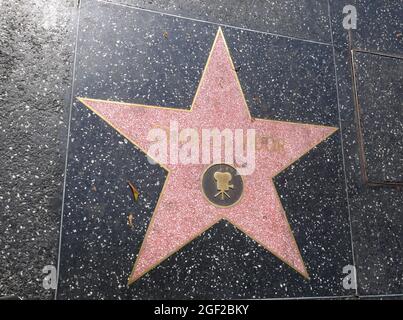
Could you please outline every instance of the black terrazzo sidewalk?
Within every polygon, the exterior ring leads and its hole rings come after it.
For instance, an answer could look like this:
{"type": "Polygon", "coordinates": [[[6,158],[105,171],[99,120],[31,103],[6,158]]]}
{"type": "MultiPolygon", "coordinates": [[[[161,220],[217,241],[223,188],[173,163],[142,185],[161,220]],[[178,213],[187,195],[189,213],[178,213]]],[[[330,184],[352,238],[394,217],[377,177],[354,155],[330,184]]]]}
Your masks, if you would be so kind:
{"type": "Polygon", "coordinates": [[[133,0],[50,0],[0,2],[0,155],[0,296],[17,296],[24,299],[177,299],[296,298],[343,298],[403,299],[403,0],[272,0],[237,1],[133,0]],[[133,285],[127,287],[127,281],[167,173],[148,163],[144,154],[74,98],[83,97],[182,108],[190,106],[219,25],[223,31],[252,117],[337,127],[338,131],[277,176],[274,182],[311,279],[307,281],[231,224],[223,221],[205,232],[133,285]],[[348,32],[342,27],[343,7],[348,4],[356,5],[359,29],[348,32]],[[58,291],[43,288],[43,267],[47,265],[59,266],[58,291]],[[343,288],[343,268],[347,265],[356,265],[358,289],[343,288]],[[127,183],[128,177],[135,177],[140,190],[147,190],[147,200],[134,204],[127,183]],[[142,218],[132,229],[127,226],[127,214],[135,210],[142,218]]]}

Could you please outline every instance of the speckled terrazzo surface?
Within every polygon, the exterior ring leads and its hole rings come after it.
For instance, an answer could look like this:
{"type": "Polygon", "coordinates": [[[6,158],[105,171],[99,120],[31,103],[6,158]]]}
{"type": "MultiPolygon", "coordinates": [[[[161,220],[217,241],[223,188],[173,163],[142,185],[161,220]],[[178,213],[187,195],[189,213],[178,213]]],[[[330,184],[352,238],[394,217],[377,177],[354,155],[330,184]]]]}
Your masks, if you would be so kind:
{"type": "MultiPolygon", "coordinates": [[[[388,187],[368,188],[362,182],[348,45],[371,53],[358,52],[355,57],[358,96],[363,112],[363,132],[369,174],[378,180],[401,181],[403,147],[400,142],[402,120],[401,59],[403,55],[401,2],[355,0],[362,21],[350,37],[341,26],[342,10],[347,1],[254,1],[249,7],[243,2],[218,1],[213,3],[202,1],[107,1],[85,0],[77,1],[0,4],[6,18],[1,24],[0,74],[3,80],[0,95],[2,143],[0,147],[6,163],[1,169],[0,201],[0,295],[15,295],[25,298],[53,298],[56,292],[42,288],[42,266],[60,264],[57,299],[262,298],[371,296],[399,298],[403,291],[403,213],[402,190],[388,187]],[[301,157],[273,178],[273,194],[277,194],[291,232],[288,239],[279,229],[274,233],[286,243],[276,247],[229,220],[221,220],[185,243],[157,265],[152,262],[156,254],[171,252],[161,238],[156,237],[154,253],[143,253],[145,261],[154,267],[128,286],[127,282],[146,236],[146,232],[168,177],[166,169],[149,163],[145,153],[131,143],[134,138],[102,120],[102,104],[81,103],[76,97],[185,109],[191,106],[220,23],[234,66],[233,71],[217,68],[218,76],[232,73],[238,78],[251,116],[260,119],[275,120],[281,133],[280,123],[300,123],[339,130],[318,140],[301,157]],[[356,264],[358,280],[358,290],[343,289],[343,266],[356,264]],[[70,125],[63,217],[60,221],[67,130],[70,125]],[[136,203],[127,181],[135,184],[141,194],[136,203]],[[295,271],[306,268],[309,279],[295,271]],[[288,258],[281,259],[280,248],[288,253],[288,258]],[[291,242],[296,244],[298,254],[293,254],[291,242]],[[57,246],[61,228],[60,252],[57,246]]],[[[195,196],[184,209],[180,193],[193,187],[185,183],[172,191],[165,207],[184,214],[193,207],[210,208],[195,196]]],[[[226,96],[220,94],[222,100],[215,100],[214,110],[196,117],[195,125],[225,107],[226,96]]],[[[266,195],[247,205],[270,205],[272,196],[266,195]]],[[[150,121],[167,120],[163,114],[142,118],[141,126],[150,121]]],[[[245,210],[233,211],[240,221],[249,221],[244,216],[245,210]]],[[[233,119],[239,124],[238,113],[230,112],[224,119],[233,119]]],[[[178,228],[168,219],[161,228],[178,228]]],[[[274,166],[275,158],[268,162],[262,173],[274,166]]],[[[120,106],[122,123],[129,114],[120,106]]],[[[207,93],[221,90],[212,84],[207,93]]],[[[255,220],[257,230],[264,225],[263,221],[255,220]]],[[[300,147],[309,140],[300,135],[300,147]]],[[[206,216],[195,220],[201,223],[206,216]]]]}
{"type": "Polygon", "coordinates": [[[53,298],[53,293],[42,288],[42,267],[57,264],[58,236],[62,198],[64,165],[68,119],[68,105],[72,76],[76,20],[77,12],[72,2],[55,0],[51,1],[20,1],[16,2],[0,1],[0,158],[0,295],[15,295],[27,298],[53,298]]]}
{"type": "Polygon", "coordinates": [[[403,91],[403,59],[387,56],[383,56],[369,53],[357,52],[355,55],[354,60],[357,76],[357,91],[361,118],[368,177],[369,181],[380,181],[403,182],[403,153],[398,152],[403,149],[403,105],[401,99],[401,94],[403,91]]]}

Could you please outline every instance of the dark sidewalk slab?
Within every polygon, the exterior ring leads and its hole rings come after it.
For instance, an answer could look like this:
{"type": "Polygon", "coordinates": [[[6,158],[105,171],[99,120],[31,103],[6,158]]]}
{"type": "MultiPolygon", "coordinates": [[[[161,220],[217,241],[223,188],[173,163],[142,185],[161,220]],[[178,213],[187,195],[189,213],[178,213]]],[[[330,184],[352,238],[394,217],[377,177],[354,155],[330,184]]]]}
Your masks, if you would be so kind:
{"type": "Polygon", "coordinates": [[[368,173],[372,178],[398,180],[401,175],[401,162],[403,151],[398,138],[401,134],[401,88],[401,60],[372,54],[376,53],[388,56],[401,54],[401,42],[394,37],[394,30],[401,19],[397,13],[402,8],[401,1],[392,2],[382,1],[357,1],[358,17],[358,29],[352,31],[351,37],[341,26],[341,10],[345,4],[352,4],[347,1],[330,1],[331,5],[332,25],[334,33],[336,66],[338,80],[339,100],[341,114],[346,173],[352,222],[352,232],[354,253],[358,276],[358,295],[402,294],[403,288],[403,195],[402,190],[387,185],[372,187],[364,183],[359,138],[362,134],[368,163],[368,173]],[[353,82],[352,57],[350,48],[356,50],[370,50],[370,53],[356,52],[354,60],[358,87],[358,98],[361,108],[362,131],[357,127],[356,103],[353,92],[353,82]]]}
{"type": "MultiPolygon", "coordinates": [[[[294,235],[310,275],[308,281],[228,222],[220,222],[173,255],[131,286],[127,286],[127,280],[143,239],[165,177],[165,172],[148,163],[144,154],[77,100],[73,100],[65,201],[60,259],[59,299],[80,298],[135,298],[139,299],[162,298],[249,298],[345,296],[355,293],[342,287],[343,267],[352,263],[349,222],[343,172],[340,135],[338,131],[275,178],[275,183],[294,235]],[[133,203],[127,180],[134,181],[141,193],[141,201],[133,203]],[[133,228],[127,225],[127,217],[131,212],[137,224],[133,228]]],[[[94,1],[84,1],[81,10],[76,79],[74,96],[186,108],[190,106],[218,26],[94,1]]],[[[240,80],[253,115],[263,118],[338,126],[337,98],[333,66],[333,53],[330,46],[276,37],[225,27],[223,31],[229,45],[240,80]],[[263,94],[260,99],[254,99],[253,88],[259,88],[263,94]],[[281,98],[265,94],[277,88],[281,93],[281,98]],[[262,61],[261,52],[266,52],[266,63],[259,65],[256,61],[262,61]],[[305,103],[308,113],[298,106],[298,102],[305,103]],[[279,69],[286,60],[289,68],[279,69]],[[300,90],[295,72],[299,74],[301,85],[300,90]],[[296,90],[286,90],[291,84],[296,90]],[[267,105],[272,99],[278,103],[267,105]]]]}
{"type": "Polygon", "coordinates": [[[403,54],[403,22],[402,15],[403,1],[401,0],[392,1],[376,0],[355,0],[358,12],[359,28],[354,31],[354,47],[364,50],[369,50],[379,52],[394,54],[403,54]]]}
{"type": "Polygon", "coordinates": [[[166,1],[162,0],[108,0],[108,2],[125,4],[138,7],[205,21],[250,29],[305,39],[315,41],[327,43],[331,43],[330,26],[328,11],[328,4],[326,0],[315,1],[311,0],[277,0],[267,1],[263,0],[243,1],[221,0],[214,1],[206,0],[170,0],[166,1]]]}
{"type": "Polygon", "coordinates": [[[67,126],[67,108],[72,77],[76,20],[77,11],[74,7],[74,1],[0,1],[0,152],[1,156],[0,177],[0,296],[13,295],[24,298],[53,298],[53,292],[45,290],[42,286],[42,268],[46,265],[56,265],[60,211],[62,199],[64,166],[67,126]]]}
{"type": "Polygon", "coordinates": [[[361,126],[363,146],[364,150],[365,172],[370,183],[382,185],[386,183],[399,184],[403,187],[403,72],[403,57],[399,59],[394,57],[356,51],[353,58],[357,95],[356,106],[361,126]]]}

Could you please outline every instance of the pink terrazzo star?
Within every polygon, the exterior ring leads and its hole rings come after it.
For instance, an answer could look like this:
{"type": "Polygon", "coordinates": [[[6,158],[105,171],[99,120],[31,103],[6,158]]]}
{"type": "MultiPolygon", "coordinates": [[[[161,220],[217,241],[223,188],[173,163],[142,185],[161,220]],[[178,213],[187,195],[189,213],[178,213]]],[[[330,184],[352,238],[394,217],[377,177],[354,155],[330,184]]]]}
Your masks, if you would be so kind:
{"type": "Polygon", "coordinates": [[[144,151],[148,150],[151,143],[146,139],[150,128],[161,127],[169,128],[171,121],[176,121],[180,128],[196,128],[201,136],[201,128],[236,129],[255,129],[257,137],[267,136],[282,142],[283,147],[276,152],[261,148],[256,151],[256,169],[253,174],[244,176],[244,193],[242,198],[235,206],[227,208],[219,208],[209,203],[203,195],[200,182],[202,174],[208,165],[198,164],[167,164],[168,175],[129,280],[129,284],[135,281],[220,220],[226,219],[296,271],[308,279],[308,274],[288,222],[272,179],[279,173],[337,130],[331,127],[256,119],[251,118],[221,29],[219,29],[191,109],[186,111],[182,110],[80,98],[80,101],[92,110],[124,136],[144,151]]]}

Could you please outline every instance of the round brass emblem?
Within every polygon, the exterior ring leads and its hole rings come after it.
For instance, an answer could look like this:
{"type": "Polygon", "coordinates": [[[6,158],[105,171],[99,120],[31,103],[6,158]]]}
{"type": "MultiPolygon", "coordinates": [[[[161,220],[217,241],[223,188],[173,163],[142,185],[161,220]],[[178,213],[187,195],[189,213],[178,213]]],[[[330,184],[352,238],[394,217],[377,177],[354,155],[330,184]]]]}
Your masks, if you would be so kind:
{"type": "Polygon", "coordinates": [[[226,164],[214,164],[207,168],[203,174],[202,179],[202,189],[205,196],[209,202],[218,207],[229,207],[238,203],[241,198],[243,191],[243,182],[242,178],[238,173],[236,169],[230,165],[226,164]]]}

